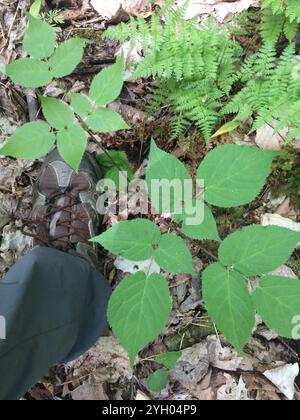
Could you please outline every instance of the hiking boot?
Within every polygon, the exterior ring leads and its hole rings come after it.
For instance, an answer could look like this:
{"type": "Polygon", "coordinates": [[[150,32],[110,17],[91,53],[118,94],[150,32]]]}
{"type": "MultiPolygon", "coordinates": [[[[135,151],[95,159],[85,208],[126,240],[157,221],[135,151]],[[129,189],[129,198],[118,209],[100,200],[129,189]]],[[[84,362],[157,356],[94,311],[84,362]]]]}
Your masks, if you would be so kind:
{"type": "Polygon", "coordinates": [[[96,190],[96,184],[103,177],[99,165],[91,154],[86,151],[77,174],[68,164],[63,161],[56,148],[46,157],[35,183],[33,197],[33,206],[29,224],[35,226],[35,234],[26,233],[34,237],[34,244],[50,247],[82,257],[95,267],[99,269],[99,264],[97,252],[97,244],[88,241],[98,234],[101,222],[101,218],[96,210],[96,204],[98,197],[96,190]]]}

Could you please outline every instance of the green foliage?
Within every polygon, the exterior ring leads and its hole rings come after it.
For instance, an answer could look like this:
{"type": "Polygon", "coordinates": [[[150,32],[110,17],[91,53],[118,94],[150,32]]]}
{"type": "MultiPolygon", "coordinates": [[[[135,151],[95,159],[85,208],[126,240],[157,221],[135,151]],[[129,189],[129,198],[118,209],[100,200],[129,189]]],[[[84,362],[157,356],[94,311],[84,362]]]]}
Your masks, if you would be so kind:
{"type": "Polygon", "coordinates": [[[219,249],[219,256],[220,262],[210,266],[203,272],[203,296],[209,315],[223,334],[234,346],[241,353],[251,334],[255,321],[255,308],[272,329],[289,338],[293,333],[292,319],[299,315],[300,301],[300,283],[284,280],[280,283],[281,278],[271,276],[263,277],[257,289],[251,297],[243,276],[262,275],[276,269],[287,261],[300,239],[300,234],[287,229],[274,226],[265,227],[252,225],[230,235],[223,241],[219,249]]]}
{"type": "Polygon", "coordinates": [[[153,14],[149,24],[144,18],[131,19],[130,23],[109,28],[105,35],[110,38],[122,41],[130,39],[133,46],[138,39],[142,43],[144,58],[136,67],[133,78],[154,76],[155,80],[155,85],[152,95],[151,110],[157,109],[168,104],[172,115],[173,137],[175,138],[193,123],[201,130],[206,141],[209,140],[213,128],[220,118],[219,111],[222,101],[229,93],[235,79],[236,68],[235,64],[239,51],[238,45],[232,42],[227,31],[223,31],[211,22],[207,22],[200,27],[193,21],[186,21],[184,18],[185,6],[174,12],[170,6],[163,9],[162,14],[153,14]],[[160,19],[164,15],[164,22],[160,19]]]}
{"type": "Polygon", "coordinates": [[[10,139],[0,150],[0,155],[10,156],[23,159],[36,159],[40,158],[49,152],[55,141],[55,136],[50,130],[50,126],[43,122],[31,122],[24,125],[16,130],[16,131],[10,138],[10,139]]]}
{"type": "Polygon", "coordinates": [[[242,205],[250,202],[258,195],[262,188],[266,179],[270,172],[272,163],[275,153],[271,151],[246,146],[226,145],[215,149],[206,155],[199,167],[197,173],[197,179],[204,180],[205,190],[205,200],[210,204],[222,207],[232,207],[242,205]]]}
{"type": "MultiPolygon", "coordinates": [[[[107,32],[107,36],[120,40],[141,41],[145,59],[135,67],[134,78],[154,76],[155,82],[151,103],[152,108],[168,105],[171,112],[174,138],[193,124],[200,129],[206,141],[210,139],[213,129],[225,114],[236,114],[233,120],[223,125],[212,137],[218,137],[233,130],[249,117],[254,117],[253,131],[265,124],[272,125],[277,131],[290,126],[289,141],[300,134],[299,116],[300,108],[299,60],[293,41],[300,16],[294,0],[264,0],[262,28],[264,44],[261,50],[247,58],[244,63],[238,62],[240,47],[230,39],[228,31],[222,31],[209,21],[199,26],[195,21],[187,21],[183,18],[185,7],[172,12],[172,1],[168,0],[159,14],[153,14],[149,22],[140,17],[107,32]],[[282,32],[291,42],[281,55],[277,54],[276,43],[282,32]],[[233,85],[237,94],[229,100],[233,85]]],[[[194,240],[212,240],[220,242],[218,261],[203,272],[203,296],[209,315],[221,332],[241,353],[251,334],[255,321],[255,312],[259,313],[267,325],[285,337],[294,338],[294,321],[300,314],[300,281],[267,274],[286,262],[300,241],[300,233],[273,226],[248,226],[221,240],[212,210],[209,206],[230,207],[245,205],[258,196],[269,173],[275,153],[251,147],[232,145],[217,146],[207,154],[198,167],[196,179],[192,178],[189,168],[173,156],[159,149],[153,141],[151,147],[146,177],[150,202],[159,214],[168,212],[183,234],[194,240]],[[248,276],[262,276],[255,291],[249,290],[248,276]],[[165,190],[165,182],[172,184],[170,190],[165,190]],[[201,217],[195,210],[199,207],[203,209],[201,217]],[[194,217],[196,223],[189,222],[194,217]]],[[[129,127],[119,114],[107,107],[121,92],[123,84],[124,60],[122,55],[116,63],[100,72],[92,81],[88,97],[79,93],[70,95],[70,105],[61,100],[40,96],[43,114],[47,122],[33,122],[21,126],[2,147],[0,155],[24,159],[40,158],[49,152],[56,141],[61,156],[74,170],[78,170],[91,131],[110,132],[129,127]]],[[[108,318],[114,333],[128,352],[133,366],[136,355],[160,334],[168,321],[171,310],[171,299],[167,282],[162,275],[139,272],[125,278],[116,288],[109,303],[108,318]]],[[[41,1],[37,0],[30,10],[29,23],[24,40],[24,48],[31,57],[18,59],[5,68],[12,80],[26,87],[37,88],[48,84],[54,78],[63,77],[73,72],[82,58],[86,41],[79,38],[67,40],[57,47],[55,29],[37,17],[40,11],[41,1]]],[[[136,219],[117,223],[104,233],[90,240],[100,244],[112,253],[134,261],[153,260],[166,272],[195,275],[192,263],[192,255],[181,236],[171,232],[161,234],[159,227],[152,220],[136,219]]],[[[114,180],[119,188],[119,170],[127,171],[128,180],[132,180],[133,174],[125,153],[112,151],[97,157],[106,177],[114,180]]],[[[147,386],[154,392],[158,392],[168,383],[165,369],[159,369],[147,378],[147,386]]],[[[172,370],[181,353],[165,353],[156,357],[154,361],[172,370]]]]}
{"type": "MultiPolygon", "coordinates": [[[[204,195],[197,199],[203,199],[210,204],[222,207],[232,207],[248,203],[258,195],[262,188],[266,178],[270,172],[272,160],[275,155],[274,152],[244,146],[226,145],[214,149],[205,156],[198,169],[197,176],[201,188],[200,181],[204,179],[204,195]]],[[[209,207],[204,205],[204,219],[202,223],[192,225],[187,223],[187,212],[190,217],[194,215],[188,204],[183,201],[187,187],[186,182],[192,183],[192,179],[186,167],[175,157],[161,150],[152,142],[146,177],[149,196],[153,205],[159,213],[171,211],[174,220],[182,223],[182,233],[194,239],[202,240],[207,239],[219,241],[219,236],[214,218],[209,207]],[[170,201],[166,200],[166,189],[162,188],[158,191],[152,187],[152,180],[159,181],[167,180],[171,182],[177,180],[182,189],[182,195],[178,193],[177,183],[173,183],[175,188],[170,190],[170,201]]],[[[197,203],[195,190],[195,200],[193,204],[197,203]]]]}
{"type": "Polygon", "coordinates": [[[202,284],[203,296],[208,312],[209,316],[213,319],[217,326],[229,341],[241,353],[243,353],[243,348],[250,336],[255,323],[255,313],[253,304],[246,284],[242,275],[235,271],[230,271],[221,264],[217,263],[208,267],[204,272],[202,276],[202,284]]]}
{"type": "Polygon", "coordinates": [[[68,40],[64,42],[56,49],[54,53],[49,60],[50,70],[54,78],[61,78],[70,74],[73,72],[82,59],[84,51],[84,48],[86,44],[86,40],[78,38],[74,38],[68,40]]]}
{"type": "Polygon", "coordinates": [[[25,33],[23,44],[23,48],[30,56],[30,58],[20,58],[5,67],[5,73],[16,83],[26,87],[35,88],[44,86],[51,82],[54,77],[63,77],[73,72],[82,59],[85,45],[87,41],[79,38],[71,39],[62,43],[59,47],[55,49],[56,39],[56,31],[52,26],[31,14],[28,14],[28,27],[25,33]]]}
{"type": "Polygon", "coordinates": [[[87,145],[87,134],[81,126],[77,124],[73,124],[59,131],[57,135],[57,147],[60,154],[63,159],[76,171],[79,167],[87,145]]]}
{"type": "Polygon", "coordinates": [[[89,115],[92,110],[92,103],[88,97],[80,93],[73,93],[71,96],[71,106],[74,112],[78,115],[83,118],[85,118],[89,115]]]}
{"type": "Polygon", "coordinates": [[[31,58],[21,58],[6,66],[5,70],[7,75],[16,83],[28,88],[35,88],[46,85],[52,81],[52,75],[49,69],[49,67],[45,62],[41,61],[31,58]]]}
{"type": "Polygon", "coordinates": [[[167,271],[182,273],[188,273],[193,274],[194,272],[192,265],[192,257],[184,241],[179,237],[173,234],[169,234],[161,235],[158,227],[151,221],[144,219],[137,219],[130,221],[124,221],[116,224],[106,232],[92,239],[92,241],[97,242],[114,254],[122,256],[133,261],[143,261],[152,258],[162,268],[167,271]]]}
{"type": "Polygon", "coordinates": [[[128,160],[127,156],[125,152],[114,151],[110,151],[97,156],[97,159],[101,167],[104,172],[104,178],[111,179],[115,184],[118,191],[120,188],[120,172],[126,172],[126,179],[122,179],[122,185],[127,186],[128,182],[132,181],[133,177],[133,173],[132,168],[128,160]]]}
{"type": "Polygon", "coordinates": [[[163,353],[155,357],[155,362],[161,364],[167,368],[169,369],[173,369],[175,366],[179,358],[181,357],[182,353],[181,351],[177,352],[173,351],[175,352],[169,352],[163,353]]]}
{"type": "Polygon", "coordinates": [[[159,392],[167,386],[168,380],[167,376],[164,370],[165,369],[158,369],[158,370],[148,376],[147,381],[147,385],[148,389],[155,393],[159,392]]]}
{"type": "Polygon", "coordinates": [[[30,9],[29,13],[34,17],[38,17],[42,6],[42,0],[35,0],[30,8],[30,9]]]}
{"type": "MultiPolygon", "coordinates": [[[[24,159],[32,159],[39,158],[48,153],[56,140],[59,152],[63,159],[77,172],[87,145],[88,134],[86,129],[102,132],[109,132],[129,128],[127,124],[119,114],[98,104],[107,104],[110,100],[114,100],[121,90],[123,83],[123,75],[124,61],[122,56],[117,63],[107,68],[95,76],[91,89],[92,98],[79,94],[71,94],[71,107],[62,100],[44,96],[40,97],[43,114],[49,125],[42,123],[28,124],[18,129],[1,150],[2,155],[17,157],[24,159]],[[93,102],[94,97],[98,103],[93,102]],[[109,79],[109,74],[113,76],[109,79]]],[[[5,68],[7,73],[14,81],[26,87],[38,87],[49,83],[53,77],[62,77],[72,72],[78,64],[82,58],[86,40],[76,38],[65,41],[53,52],[55,44],[55,30],[47,24],[29,14],[29,26],[25,36],[24,45],[29,53],[39,58],[25,58],[17,60],[5,68]],[[39,44],[35,41],[40,38],[44,41],[39,44]],[[50,56],[47,62],[40,60],[50,56]]]]}
{"type": "Polygon", "coordinates": [[[121,115],[114,111],[108,108],[97,108],[92,114],[88,116],[86,122],[88,126],[91,130],[105,133],[112,132],[124,129],[128,129],[129,127],[128,125],[121,116],[121,115]]]}
{"type": "Polygon", "coordinates": [[[40,18],[44,21],[51,25],[55,26],[61,24],[63,24],[65,20],[63,15],[59,9],[54,9],[46,12],[42,12],[40,15],[40,18]]]}
{"type": "Polygon", "coordinates": [[[138,272],[125,278],[117,287],[113,293],[109,303],[108,312],[108,319],[113,331],[129,354],[132,366],[138,352],[155,339],[167,323],[171,310],[171,300],[167,282],[160,274],[153,274],[149,276],[142,272],[138,272]]]}
{"type": "Polygon", "coordinates": [[[231,267],[245,275],[250,276],[268,273],[274,270],[286,262],[291,255],[300,239],[300,233],[291,231],[286,229],[275,226],[267,226],[267,227],[252,225],[244,228],[230,235],[224,240],[219,249],[219,257],[222,264],[231,267]]]}
{"type": "MultiPolygon", "coordinates": [[[[179,215],[174,215],[174,220],[182,224],[181,232],[185,235],[192,239],[201,240],[209,240],[220,241],[220,237],[218,231],[217,225],[212,212],[208,206],[204,204],[204,221],[200,224],[192,225],[187,222],[187,218],[194,214],[190,211],[188,216],[183,208],[183,213],[179,215]]],[[[196,202],[195,200],[193,207],[195,210],[196,202]]]]}
{"type": "Polygon", "coordinates": [[[178,185],[182,186],[187,181],[191,182],[191,177],[185,165],[179,161],[176,157],[161,150],[157,147],[154,141],[152,141],[146,176],[146,180],[149,194],[152,204],[158,213],[170,212],[175,213],[177,208],[182,208],[182,197],[176,194],[176,186],[178,185]],[[152,185],[152,182],[157,180],[164,182],[164,180],[171,182],[174,182],[174,188],[170,191],[169,202],[166,199],[166,192],[163,187],[157,191],[156,185],[152,185]]]}
{"type": "Polygon", "coordinates": [[[42,109],[44,116],[49,124],[54,128],[59,129],[67,128],[75,123],[74,115],[70,108],[65,102],[49,97],[41,97],[42,109]]]}
{"type": "Polygon", "coordinates": [[[124,59],[122,55],[121,58],[114,64],[105,69],[101,72],[94,78],[90,88],[89,95],[91,99],[99,105],[103,106],[109,104],[119,96],[121,92],[123,85],[123,79],[124,59]]]}
{"type": "Polygon", "coordinates": [[[260,281],[253,295],[254,303],[257,311],[261,316],[263,320],[269,328],[277,331],[282,336],[288,338],[298,338],[293,335],[293,328],[299,319],[300,311],[300,280],[277,276],[264,276],[260,281]],[[294,318],[298,316],[298,320],[294,318]]]}
{"type": "Polygon", "coordinates": [[[56,34],[55,29],[46,23],[39,19],[34,17],[30,14],[28,14],[28,28],[25,34],[23,43],[23,47],[33,58],[38,59],[44,59],[50,57],[53,53],[55,48],[56,34]]]}
{"type": "Polygon", "coordinates": [[[281,34],[283,33],[289,41],[294,41],[300,20],[299,0],[262,0],[262,32],[265,42],[275,44],[278,40],[281,34]]]}
{"type": "Polygon", "coordinates": [[[300,132],[300,126],[298,117],[300,109],[300,92],[299,87],[300,73],[299,56],[295,55],[295,45],[291,44],[287,47],[279,59],[276,56],[276,51],[274,46],[270,44],[266,44],[258,53],[251,56],[245,62],[241,71],[240,79],[244,86],[225,107],[223,111],[226,114],[237,113],[236,120],[243,121],[254,114],[254,123],[251,131],[256,130],[267,123],[277,131],[290,126],[288,141],[296,137],[300,132]]]}

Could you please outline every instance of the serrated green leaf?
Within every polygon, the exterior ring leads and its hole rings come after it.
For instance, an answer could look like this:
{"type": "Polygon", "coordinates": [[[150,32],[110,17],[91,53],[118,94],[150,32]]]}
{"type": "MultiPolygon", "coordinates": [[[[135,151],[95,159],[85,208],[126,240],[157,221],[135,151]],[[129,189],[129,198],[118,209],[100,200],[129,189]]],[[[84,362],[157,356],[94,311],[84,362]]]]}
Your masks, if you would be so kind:
{"type": "Polygon", "coordinates": [[[24,37],[23,47],[33,58],[38,59],[42,59],[47,58],[53,54],[55,48],[56,34],[55,29],[50,25],[40,19],[28,14],[28,18],[29,24],[24,37]]]}
{"type": "Polygon", "coordinates": [[[221,207],[232,207],[246,204],[253,200],[260,192],[269,173],[271,168],[271,164],[276,152],[247,146],[227,145],[216,148],[207,154],[198,168],[197,175],[197,180],[204,180],[205,195],[204,198],[208,203],[221,207]]]}
{"type": "MultiPolygon", "coordinates": [[[[214,240],[219,242],[220,238],[215,220],[211,210],[207,205],[203,205],[204,215],[204,219],[202,223],[196,224],[192,224],[188,222],[188,218],[195,217],[196,219],[196,216],[192,209],[187,213],[185,212],[181,215],[174,216],[174,219],[179,222],[182,222],[181,232],[190,238],[198,240],[214,240]]],[[[197,202],[196,201],[194,199],[193,205],[194,210],[197,202]]]]}
{"type": "Polygon", "coordinates": [[[293,252],[297,244],[300,240],[300,233],[276,226],[269,226],[265,227],[260,225],[252,225],[246,227],[239,231],[235,232],[227,237],[222,243],[219,249],[219,256],[221,263],[233,268],[248,276],[263,274],[270,272],[279,267],[287,261],[293,252]]]}
{"type": "Polygon", "coordinates": [[[99,73],[93,80],[90,89],[89,94],[90,98],[98,104],[103,106],[108,104],[115,100],[120,94],[122,89],[123,83],[124,59],[122,55],[116,63],[106,68],[99,73]]]}
{"type": "Polygon", "coordinates": [[[175,366],[178,360],[182,355],[182,352],[177,352],[173,351],[175,352],[169,352],[163,353],[155,357],[155,362],[161,364],[167,368],[169,369],[173,369],[175,366]]]}
{"type": "Polygon", "coordinates": [[[120,179],[119,181],[120,172],[126,172],[126,178],[122,180],[122,185],[127,185],[128,181],[130,182],[133,178],[133,171],[125,152],[113,151],[109,151],[97,156],[97,159],[104,172],[104,178],[112,180],[115,184],[118,191],[120,187],[120,179]]]}
{"type": "Polygon", "coordinates": [[[177,209],[182,209],[183,205],[185,185],[185,182],[189,182],[192,186],[192,180],[184,164],[177,159],[176,157],[161,150],[157,146],[154,141],[152,141],[147,171],[146,176],[146,180],[148,188],[148,192],[152,205],[158,213],[170,212],[171,213],[178,213],[177,209]],[[158,183],[162,182],[162,186],[160,189],[158,183]]]}
{"type": "Polygon", "coordinates": [[[60,100],[49,97],[44,96],[40,97],[42,105],[42,109],[44,116],[49,124],[53,127],[57,129],[64,129],[74,124],[74,115],[70,108],[67,104],[60,100]]]}
{"type": "Polygon", "coordinates": [[[42,4],[42,0],[35,0],[31,7],[30,6],[30,10],[29,13],[34,17],[38,17],[41,9],[42,4]]]}
{"type": "Polygon", "coordinates": [[[54,77],[61,78],[70,74],[73,72],[82,59],[84,51],[84,47],[87,41],[84,39],[78,38],[74,38],[68,40],[64,42],[57,48],[52,56],[49,60],[50,71],[54,77]]]}
{"type": "Polygon", "coordinates": [[[49,70],[48,65],[44,62],[30,58],[22,58],[17,60],[6,66],[5,73],[16,83],[22,86],[30,88],[36,88],[44,86],[51,82],[52,76],[49,70]]]}
{"type": "Polygon", "coordinates": [[[87,117],[91,109],[92,105],[88,97],[80,93],[73,93],[71,96],[71,106],[76,114],[83,118],[87,117]]]}
{"type": "Polygon", "coordinates": [[[123,346],[128,351],[132,366],[138,352],[157,337],[161,332],[167,323],[171,310],[171,300],[168,285],[165,279],[160,274],[153,274],[148,277],[142,271],[125,278],[116,288],[111,297],[108,307],[108,319],[114,333],[123,346]]]}
{"type": "Polygon", "coordinates": [[[65,129],[59,131],[57,135],[57,144],[58,150],[62,158],[77,172],[78,169],[87,146],[87,134],[80,125],[75,124],[65,129]]]}
{"type": "Polygon", "coordinates": [[[211,138],[215,138],[224,134],[231,132],[237,128],[241,124],[239,121],[233,120],[231,121],[226,123],[219,128],[211,137],[211,138]]]}
{"type": "Polygon", "coordinates": [[[0,155],[24,159],[37,159],[46,155],[55,143],[55,136],[50,130],[49,125],[43,122],[31,122],[24,125],[16,130],[14,134],[10,137],[6,144],[0,149],[0,155]]]}
{"type": "Polygon", "coordinates": [[[133,261],[143,261],[153,257],[154,247],[158,245],[161,236],[159,228],[155,224],[148,220],[144,219],[136,219],[129,221],[123,221],[115,224],[108,230],[99,236],[92,239],[92,241],[100,243],[105,248],[114,254],[122,256],[133,261]]]}
{"type": "Polygon", "coordinates": [[[242,275],[234,271],[229,271],[219,263],[215,263],[207,268],[203,273],[202,280],[202,286],[203,296],[209,315],[213,320],[220,331],[235,348],[241,353],[251,334],[255,323],[255,313],[252,301],[245,281],[242,275]]]}
{"type": "Polygon", "coordinates": [[[275,330],[279,335],[287,338],[296,339],[294,332],[296,329],[298,323],[298,332],[299,334],[300,311],[300,282],[298,279],[294,279],[278,276],[270,276],[272,275],[261,278],[256,289],[253,294],[254,303],[257,311],[261,316],[263,320],[269,328],[275,330]]]}
{"type": "Polygon", "coordinates": [[[113,132],[124,129],[128,129],[129,127],[128,125],[118,113],[110,109],[100,108],[93,112],[87,119],[87,125],[91,130],[105,133],[108,132],[113,132]]]}
{"type": "Polygon", "coordinates": [[[188,248],[183,240],[175,234],[166,234],[161,236],[158,247],[154,253],[154,258],[156,262],[160,267],[166,271],[180,274],[184,273],[193,274],[194,272],[192,261],[192,256],[188,248]]]}
{"type": "Polygon", "coordinates": [[[147,381],[146,381],[148,389],[153,392],[157,393],[164,389],[166,386],[168,382],[168,378],[164,370],[162,369],[158,369],[158,370],[148,376],[147,381]]]}

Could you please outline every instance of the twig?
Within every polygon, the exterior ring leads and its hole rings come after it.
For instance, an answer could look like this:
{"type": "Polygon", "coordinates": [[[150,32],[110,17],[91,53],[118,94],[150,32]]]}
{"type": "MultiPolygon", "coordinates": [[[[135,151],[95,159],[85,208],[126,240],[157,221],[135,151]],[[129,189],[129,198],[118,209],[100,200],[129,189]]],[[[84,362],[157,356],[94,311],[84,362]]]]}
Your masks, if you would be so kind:
{"type": "Polygon", "coordinates": [[[30,121],[34,121],[37,119],[39,112],[39,107],[37,98],[34,90],[30,89],[27,89],[25,93],[26,97],[27,104],[28,108],[29,119],[30,121]]]}

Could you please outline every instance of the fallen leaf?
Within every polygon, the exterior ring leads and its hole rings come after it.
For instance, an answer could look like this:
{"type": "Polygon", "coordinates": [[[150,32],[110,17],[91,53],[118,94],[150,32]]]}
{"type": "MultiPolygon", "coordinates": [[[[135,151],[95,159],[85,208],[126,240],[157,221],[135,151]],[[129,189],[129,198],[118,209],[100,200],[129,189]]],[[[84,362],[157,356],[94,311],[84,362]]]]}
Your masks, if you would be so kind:
{"type": "MultiPolygon", "coordinates": [[[[277,214],[265,213],[267,214],[262,215],[261,220],[261,224],[264,226],[273,225],[289,229],[295,231],[300,232],[300,223],[295,222],[292,220],[281,216],[277,214]]],[[[300,242],[299,241],[298,247],[300,246],[300,242]]]]}
{"type": "Polygon", "coordinates": [[[136,395],[135,400],[139,401],[140,400],[150,400],[150,399],[147,395],[142,392],[143,391],[138,390],[136,395]]]}
{"type": "Polygon", "coordinates": [[[137,262],[131,261],[122,257],[118,256],[115,261],[114,264],[117,269],[122,271],[126,273],[130,273],[133,274],[139,271],[142,271],[150,275],[151,274],[156,273],[160,273],[160,268],[156,262],[152,259],[150,259],[143,261],[137,262]]]}
{"type": "Polygon", "coordinates": [[[170,371],[170,380],[174,382],[179,382],[183,387],[187,385],[195,386],[207,373],[209,368],[209,362],[206,343],[204,342],[195,344],[194,346],[182,350],[182,355],[178,360],[176,364],[175,368],[170,371]]]}
{"type": "Polygon", "coordinates": [[[114,336],[109,336],[107,337],[101,337],[94,347],[93,347],[86,353],[75,361],[68,363],[68,366],[74,369],[74,376],[79,377],[89,376],[89,374],[93,374],[97,381],[104,383],[110,383],[110,384],[119,382],[130,381],[132,377],[133,372],[130,366],[129,358],[127,353],[114,336]]]}
{"type": "Polygon", "coordinates": [[[238,370],[251,371],[253,367],[252,361],[250,357],[241,357],[233,348],[222,346],[220,341],[215,335],[207,337],[207,345],[209,360],[210,364],[214,367],[218,368],[222,370],[230,371],[234,372],[238,370]]]}
{"type": "Polygon", "coordinates": [[[93,401],[98,400],[107,400],[109,399],[105,391],[104,392],[103,384],[100,383],[93,380],[93,378],[90,378],[89,381],[84,382],[83,384],[71,392],[72,398],[74,400],[89,400],[93,401]]]}
{"type": "MultiPolygon", "coordinates": [[[[197,16],[203,16],[207,17],[212,16],[220,22],[222,23],[227,19],[232,18],[236,15],[252,7],[258,6],[259,3],[258,0],[245,0],[229,1],[225,2],[220,0],[191,0],[188,5],[185,16],[186,19],[191,19],[197,16]]],[[[186,3],[186,0],[179,0],[178,5],[180,6],[186,3]]]]}
{"type": "Polygon", "coordinates": [[[251,400],[248,395],[248,392],[244,381],[243,380],[242,376],[241,375],[238,384],[236,380],[236,379],[230,375],[226,373],[224,373],[224,377],[226,378],[226,384],[220,387],[217,392],[217,400],[251,400]]]}
{"type": "Polygon", "coordinates": [[[270,122],[270,125],[265,125],[258,129],[256,135],[255,142],[260,148],[272,150],[280,150],[284,147],[285,140],[288,134],[288,129],[284,129],[277,133],[275,131],[273,127],[276,127],[277,122],[275,120],[270,122]]]}
{"type": "Polygon", "coordinates": [[[290,400],[293,400],[295,392],[295,385],[294,387],[295,379],[299,373],[299,366],[296,362],[296,364],[286,364],[264,372],[264,376],[272,382],[280,391],[283,394],[290,400]]]}
{"type": "Polygon", "coordinates": [[[91,4],[96,11],[102,16],[109,19],[113,19],[122,8],[128,14],[136,15],[149,4],[149,0],[109,0],[111,1],[103,0],[91,0],[91,4]]]}

